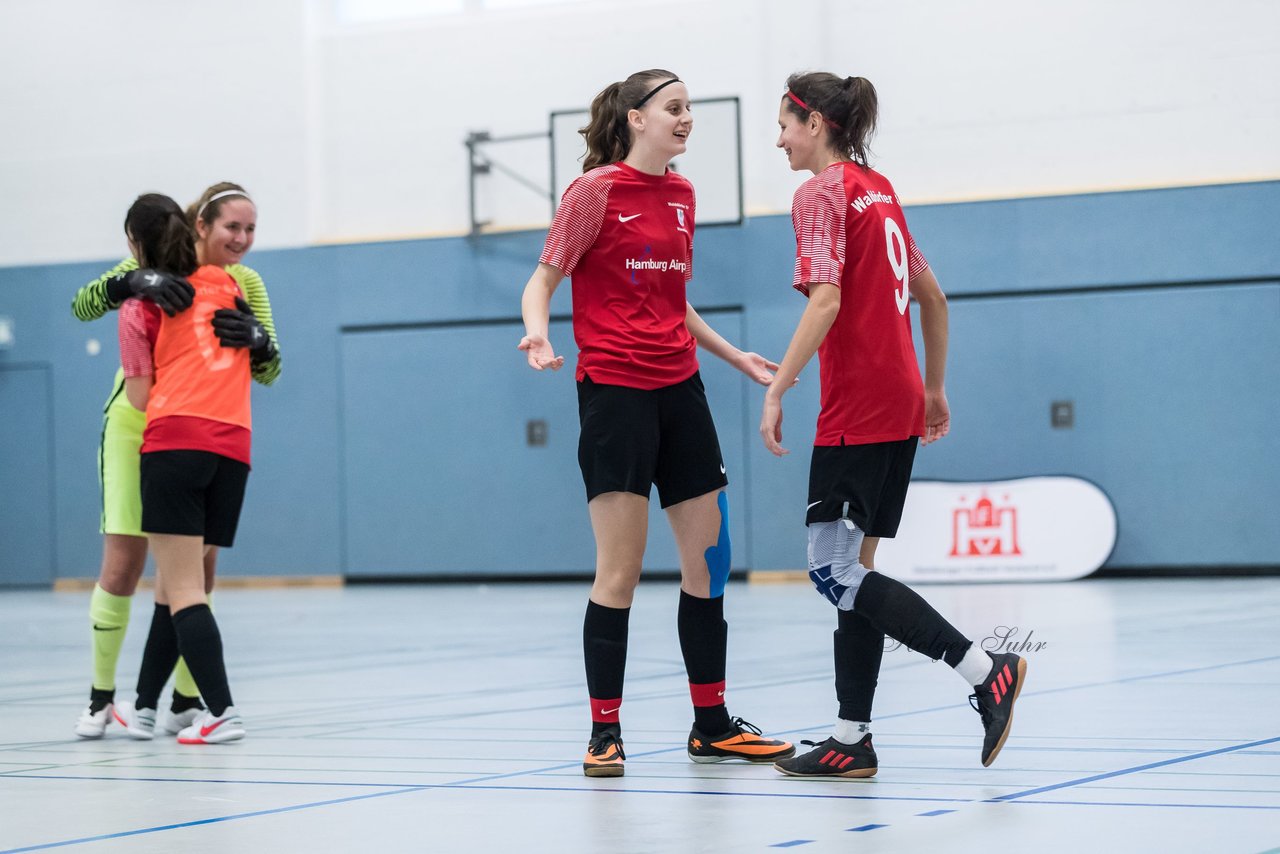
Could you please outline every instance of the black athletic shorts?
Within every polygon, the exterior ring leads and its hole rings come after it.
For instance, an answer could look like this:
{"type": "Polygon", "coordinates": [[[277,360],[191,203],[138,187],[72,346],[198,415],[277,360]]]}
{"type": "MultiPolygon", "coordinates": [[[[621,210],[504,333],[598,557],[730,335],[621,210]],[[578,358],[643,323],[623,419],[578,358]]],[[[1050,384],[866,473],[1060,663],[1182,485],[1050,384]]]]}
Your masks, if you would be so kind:
{"type": "Polygon", "coordinates": [[[205,544],[223,547],[233,546],[250,467],[244,463],[212,452],[193,450],[168,450],[141,454],[142,531],[146,533],[202,536],[205,544]]]}
{"type": "Polygon", "coordinates": [[[578,455],[588,500],[606,492],[627,492],[647,497],[656,483],[662,508],[724,488],[728,483],[715,428],[700,377],[696,372],[687,380],[664,388],[649,390],[595,383],[588,376],[577,384],[581,430],[578,455]]]}
{"type": "Polygon", "coordinates": [[[902,441],[842,446],[815,446],[811,460],[806,525],[837,520],[847,515],[867,536],[893,538],[898,529],[910,480],[918,439],[914,437],[902,441]]]}

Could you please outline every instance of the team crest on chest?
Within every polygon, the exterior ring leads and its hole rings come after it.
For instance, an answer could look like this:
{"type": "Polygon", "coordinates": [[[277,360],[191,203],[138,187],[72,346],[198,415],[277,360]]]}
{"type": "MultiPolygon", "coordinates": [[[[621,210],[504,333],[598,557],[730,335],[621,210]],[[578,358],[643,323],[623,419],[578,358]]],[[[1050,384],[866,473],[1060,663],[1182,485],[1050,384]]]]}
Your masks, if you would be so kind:
{"type": "Polygon", "coordinates": [[[668,206],[672,208],[675,212],[677,220],[677,231],[682,232],[688,235],[690,234],[686,220],[686,211],[687,205],[677,202],[667,202],[668,206]]]}

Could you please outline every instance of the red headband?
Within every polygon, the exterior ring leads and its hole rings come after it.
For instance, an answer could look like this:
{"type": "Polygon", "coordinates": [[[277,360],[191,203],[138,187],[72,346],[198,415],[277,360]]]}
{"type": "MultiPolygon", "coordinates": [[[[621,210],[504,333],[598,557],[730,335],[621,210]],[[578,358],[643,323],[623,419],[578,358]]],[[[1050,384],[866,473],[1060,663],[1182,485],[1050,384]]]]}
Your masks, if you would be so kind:
{"type": "MultiPolygon", "coordinates": [[[[819,112],[810,107],[790,90],[788,89],[785,94],[789,98],[797,105],[808,112],[819,112]]],[[[838,131],[843,131],[843,128],[837,123],[823,115],[823,121],[832,128],[838,131]]]]}

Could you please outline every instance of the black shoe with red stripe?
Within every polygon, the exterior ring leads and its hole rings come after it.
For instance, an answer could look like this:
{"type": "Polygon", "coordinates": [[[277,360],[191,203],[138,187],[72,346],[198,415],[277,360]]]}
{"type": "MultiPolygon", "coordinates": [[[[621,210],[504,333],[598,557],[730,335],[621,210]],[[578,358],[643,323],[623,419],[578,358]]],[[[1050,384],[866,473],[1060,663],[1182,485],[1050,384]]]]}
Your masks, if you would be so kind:
{"type": "Polygon", "coordinates": [[[856,744],[850,745],[837,741],[833,736],[820,744],[804,740],[802,744],[815,746],[815,749],[801,755],[775,762],[774,766],[776,770],[791,776],[816,777],[867,778],[874,776],[878,769],[877,758],[872,743],[872,737],[869,732],[856,744]]]}
{"type": "Polygon", "coordinates": [[[991,671],[981,684],[975,686],[976,692],[969,697],[971,706],[980,713],[985,733],[981,759],[984,767],[992,764],[1002,749],[1011,729],[1013,708],[1024,683],[1027,666],[1027,661],[1014,653],[992,654],[994,664],[991,671]]]}

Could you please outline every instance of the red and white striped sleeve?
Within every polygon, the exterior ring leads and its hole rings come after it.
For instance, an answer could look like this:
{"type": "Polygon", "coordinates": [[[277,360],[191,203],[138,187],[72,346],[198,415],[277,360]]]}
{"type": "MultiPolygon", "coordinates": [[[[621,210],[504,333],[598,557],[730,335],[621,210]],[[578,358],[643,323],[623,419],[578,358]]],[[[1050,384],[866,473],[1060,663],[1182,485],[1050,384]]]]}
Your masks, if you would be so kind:
{"type": "Polygon", "coordinates": [[[832,283],[839,286],[845,263],[845,223],[846,207],[841,173],[836,169],[805,182],[797,191],[793,199],[792,216],[797,243],[797,254],[792,286],[808,297],[810,283],[832,283]]]}
{"type": "Polygon", "coordinates": [[[908,282],[929,268],[929,264],[918,248],[912,236],[908,233],[907,237],[908,251],[908,282]]]}
{"type": "Polygon", "coordinates": [[[567,276],[571,276],[582,258],[594,244],[603,223],[612,181],[609,176],[613,170],[594,170],[575,179],[566,190],[557,209],[539,262],[555,267],[567,276]]]}
{"type": "Polygon", "coordinates": [[[154,375],[153,349],[159,326],[159,309],[151,302],[133,298],[125,301],[118,310],[118,334],[121,362],[125,378],[134,378],[154,375]]]}

